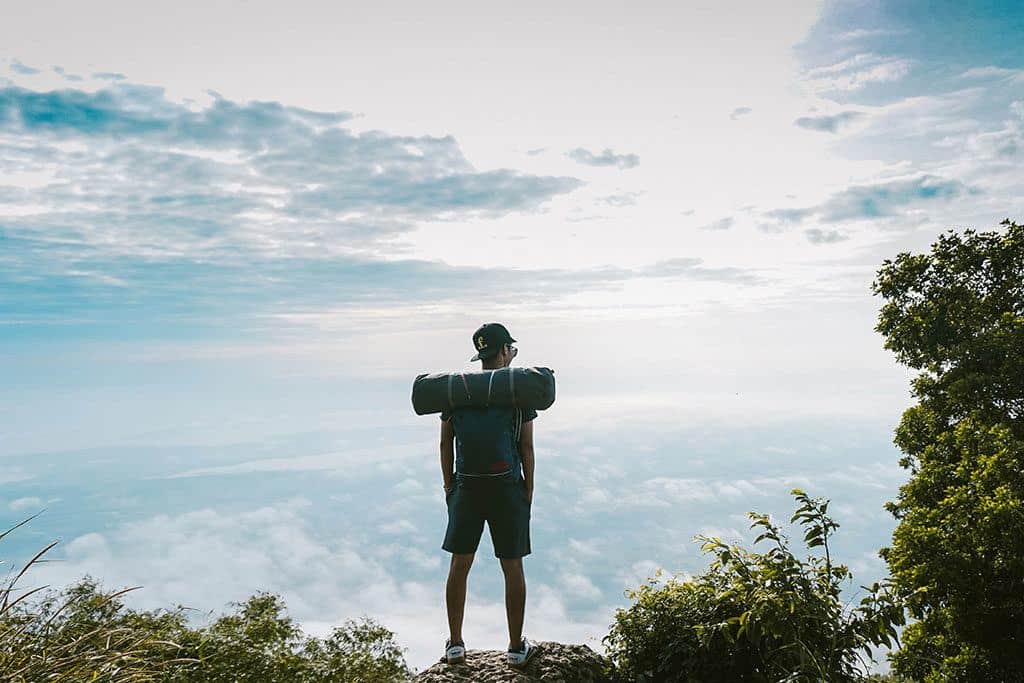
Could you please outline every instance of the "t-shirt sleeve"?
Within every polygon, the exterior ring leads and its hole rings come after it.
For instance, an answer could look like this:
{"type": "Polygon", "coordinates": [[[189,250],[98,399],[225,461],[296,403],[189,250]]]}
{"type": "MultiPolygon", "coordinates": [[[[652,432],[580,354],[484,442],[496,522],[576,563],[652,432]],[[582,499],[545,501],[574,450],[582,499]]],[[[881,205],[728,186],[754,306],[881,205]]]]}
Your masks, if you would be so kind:
{"type": "Polygon", "coordinates": [[[527,408],[522,410],[522,422],[525,423],[531,421],[536,418],[538,414],[536,410],[531,408],[527,408]]]}

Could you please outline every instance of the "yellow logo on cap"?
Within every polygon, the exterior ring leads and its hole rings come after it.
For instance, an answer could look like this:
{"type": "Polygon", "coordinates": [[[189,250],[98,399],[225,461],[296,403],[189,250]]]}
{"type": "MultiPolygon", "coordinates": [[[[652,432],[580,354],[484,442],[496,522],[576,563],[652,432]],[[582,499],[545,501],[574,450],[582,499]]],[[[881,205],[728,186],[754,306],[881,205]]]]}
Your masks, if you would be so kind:
{"type": "Polygon", "coordinates": [[[478,350],[482,350],[482,349],[486,348],[487,344],[483,335],[478,336],[476,341],[478,350]]]}

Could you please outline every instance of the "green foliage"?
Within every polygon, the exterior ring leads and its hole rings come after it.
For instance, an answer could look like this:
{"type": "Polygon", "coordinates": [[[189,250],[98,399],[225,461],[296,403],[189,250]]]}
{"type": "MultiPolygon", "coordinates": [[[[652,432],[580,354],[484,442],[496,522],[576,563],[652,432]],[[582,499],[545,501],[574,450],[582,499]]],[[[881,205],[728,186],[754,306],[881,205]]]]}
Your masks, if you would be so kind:
{"type": "MultiPolygon", "coordinates": [[[[940,236],[929,254],[900,253],[893,261],[885,260],[871,288],[885,299],[876,328],[885,338],[884,347],[895,352],[898,361],[921,372],[912,382],[912,390],[923,412],[917,425],[934,433],[945,431],[973,412],[981,423],[990,425],[1005,423],[1018,438],[1024,437],[1024,227],[1006,219],[1004,233],[964,231],[963,236],[952,232],[940,236]]],[[[930,440],[911,439],[900,445],[908,457],[907,465],[912,465],[930,440]]]]}
{"type": "Polygon", "coordinates": [[[322,683],[389,683],[408,679],[411,674],[391,631],[365,618],[360,621],[348,620],[325,640],[306,636],[285,613],[285,607],[279,596],[259,592],[244,603],[236,603],[237,612],[221,617],[208,627],[190,631],[181,640],[185,654],[201,660],[198,664],[178,667],[167,683],[232,683],[239,681],[322,683]]]}
{"type": "Polygon", "coordinates": [[[705,573],[681,581],[675,577],[660,585],[657,575],[628,594],[635,603],[616,612],[615,622],[604,641],[619,673],[631,681],[742,682],[836,682],[860,680],[873,646],[889,646],[897,640],[896,627],[903,624],[903,610],[892,602],[886,585],[874,584],[855,608],[841,602],[841,585],[853,578],[847,567],[832,563],[829,542],[838,525],[828,514],[828,502],[793,490],[798,506],[791,520],[804,529],[804,543],[810,548],[821,548],[822,555],[800,559],[791,552],[788,540],[767,515],[750,512],[751,528],[760,532],[753,543],[769,545],[763,554],[710,537],[700,537],[703,551],[714,557],[705,573]]]}
{"type": "Polygon", "coordinates": [[[920,371],[911,386],[918,403],[904,412],[894,440],[903,453],[900,463],[913,474],[888,508],[899,521],[890,548],[883,549],[898,594],[916,620],[903,631],[903,647],[891,657],[896,672],[918,681],[1023,681],[1024,673],[1024,227],[1007,220],[1005,232],[943,234],[927,254],[902,254],[884,263],[872,288],[885,299],[877,327],[900,362],[920,371]]]}
{"type": "Polygon", "coordinates": [[[325,638],[307,637],[287,615],[281,598],[273,594],[257,593],[243,603],[234,603],[235,612],[221,616],[208,626],[191,628],[186,607],[141,612],[126,607],[121,598],[128,591],[106,592],[89,576],[60,591],[19,591],[15,585],[29,567],[51,547],[52,543],[0,590],[0,680],[12,683],[34,683],[42,681],[121,683],[394,683],[412,678],[392,632],[369,619],[348,620],[325,638]]]}
{"type": "MultiPolygon", "coordinates": [[[[96,683],[145,683],[161,680],[163,664],[174,660],[177,647],[156,631],[114,618],[120,609],[120,596],[133,589],[104,593],[87,579],[59,595],[42,593],[40,588],[29,590],[19,588],[18,583],[34,565],[40,562],[55,543],[51,543],[0,585],[0,680],[11,683],[35,683],[39,681],[88,681],[96,683]]],[[[31,517],[0,534],[0,540],[33,518],[31,517]]]]}

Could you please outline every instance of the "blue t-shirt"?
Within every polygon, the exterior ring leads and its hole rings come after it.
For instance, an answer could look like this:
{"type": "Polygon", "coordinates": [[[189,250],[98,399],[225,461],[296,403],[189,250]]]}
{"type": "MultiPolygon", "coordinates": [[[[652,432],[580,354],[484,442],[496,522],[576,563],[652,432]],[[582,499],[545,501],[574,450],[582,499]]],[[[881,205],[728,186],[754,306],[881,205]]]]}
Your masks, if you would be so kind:
{"type": "Polygon", "coordinates": [[[446,422],[451,420],[455,436],[455,472],[471,475],[499,474],[510,469],[515,471],[522,465],[518,449],[521,426],[537,417],[537,410],[497,407],[464,407],[442,412],[439,419],[446,422]]]}

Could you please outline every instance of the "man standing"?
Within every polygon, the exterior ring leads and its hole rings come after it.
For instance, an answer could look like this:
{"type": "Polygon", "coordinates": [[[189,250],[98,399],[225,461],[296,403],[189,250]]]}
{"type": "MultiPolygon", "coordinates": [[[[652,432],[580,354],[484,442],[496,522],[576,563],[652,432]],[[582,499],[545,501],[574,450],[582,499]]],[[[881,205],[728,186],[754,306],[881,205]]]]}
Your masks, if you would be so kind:
{"type": "MultiPolygon", "coordinates": [[[[537,414],[535,410],[497,407],[465,407],[443,412],[441,416],[440,459],[448,512],[448,523],[442,548],[452,554],[446,588],[446,599],[450,636],[446,643],[444,660],[451,664],[464,662],[465,652],[462,630],[468,575],[486,522],[505,578],[505,599],[509,638],[507,661],[514,667],[523,666],[536,652],[536,646],[522,636],[526,595],[526,587],[522,558],[530,553],[529,521],[534,485],[533,421],[537,414]]],[[[498,323],[486,323],[473,334],[473,342],[476,353],[470,360],[481,360],[483,370],[497,370],[509,366],[516,355],[515,341],[504,326],[498,323]]]]}

